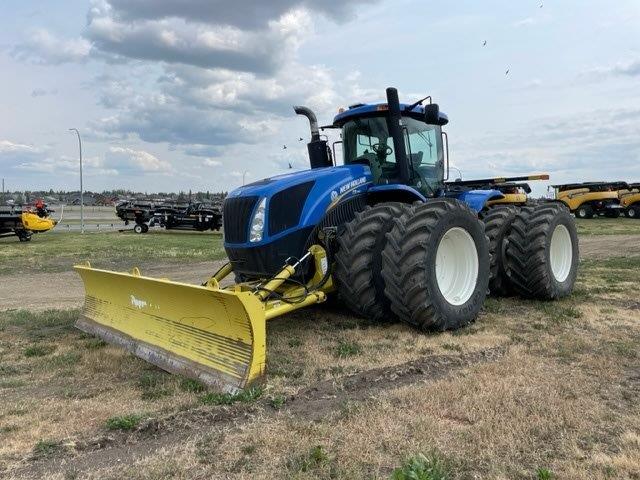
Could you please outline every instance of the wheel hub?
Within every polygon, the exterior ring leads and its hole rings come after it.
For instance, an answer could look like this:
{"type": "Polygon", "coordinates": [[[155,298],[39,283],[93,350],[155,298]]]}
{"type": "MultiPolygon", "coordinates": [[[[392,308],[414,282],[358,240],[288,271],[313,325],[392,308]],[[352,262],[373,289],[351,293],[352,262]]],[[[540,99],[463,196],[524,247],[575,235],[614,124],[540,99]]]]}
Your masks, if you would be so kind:
{"type": "Polygon", "coordinates": [[[460,227],[455,227],[448,230],[440,240],[436,253],[436,280],[441,293],[448,303],[458,306],[467,302],[472,295],[477,284],[479,268],[478,252],[474,240],[466,230],[460,227]]]}
{"type": "Polygon", "coordinates": [[[550,253],[550,262],[553,275],[558,282],[564,282],[567,278],[571,270],[573,255],[572,241],[568,229],[563,225],[557,225],[554,230],[551,238],[550,253]]]}

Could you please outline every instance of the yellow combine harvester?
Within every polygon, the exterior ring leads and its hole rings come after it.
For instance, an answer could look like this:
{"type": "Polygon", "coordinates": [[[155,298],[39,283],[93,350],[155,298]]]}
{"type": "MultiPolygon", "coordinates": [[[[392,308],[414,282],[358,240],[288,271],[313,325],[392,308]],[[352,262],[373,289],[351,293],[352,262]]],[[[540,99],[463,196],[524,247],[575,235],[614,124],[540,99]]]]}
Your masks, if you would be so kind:
{"type": "Polygon", "coordinates": [[[477,318],[487,294],[490,279],[502,275],[514,292],[528,298],[551,300],[570,295],[575,282],[579,258],[576,225],[568,210],[557,202],[524,207],[507,207],[510,214],[492,219],[490,239],[479,216],[489,201],[504,197],[501,191],[493,189],[453,189],[448,182],[448,157],[443,127],[449,121],[436,104],[400,104],[396,89],[388,88],[387,103],[371,105],[358,104],[339,112],[330,128],[342,129],[344,163],[336,167],[326,140],[322,139],[315,115],[306,107],[295,107],[296,113],[306,116],[312,129],[308,149],[311,169],[263,179],[230,192],[223,206],[224,246],[229,262],[201,286],[143,277],[137,269],[127,274],[95,269],[88,264],[75,267],[86,287],[85,307],[76,326],[128,350],[165,370],[196,378],[224,392],[237,392],[260,378],[266,369],[266,322],[284,314],[325,301],[328,294],[337,293],[354,313],[372,320],[399,319],[422,331],[439,331],[460,328],[477,318]],[[233,275],[237,283],[222,283],[233,275]]]}
{"type": "Polygon", "coordinates": [[[629,186],[624,182],[587,182],[585,183],[578,183],[557,185],[553,185],[556,200],[563,202],[577,218],[588,219],[598,216],[604,216],[610,218],[618,218],[623,210],[619,196],[619,190],[626,190],[629,186]]]}
{"type": "Polygon", "coordinates": [[[640,218],[640,183],[628,183],[628,189],[619,191],[620,204],[624,210],[624,214],[629,218],[640,218]]]}

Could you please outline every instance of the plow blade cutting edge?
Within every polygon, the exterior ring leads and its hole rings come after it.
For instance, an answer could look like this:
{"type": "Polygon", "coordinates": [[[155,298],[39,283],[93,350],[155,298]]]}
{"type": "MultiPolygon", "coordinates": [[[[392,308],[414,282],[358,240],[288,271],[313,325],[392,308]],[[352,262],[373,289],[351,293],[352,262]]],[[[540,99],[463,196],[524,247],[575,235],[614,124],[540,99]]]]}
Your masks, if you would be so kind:
{"type": "Polygon", "coordinates": [[[75,266],[83,281],[86,295],[84,309],[75,327],[97,336],[109,343],[120,346],[165,370],[197,379],[223,392],[234,393],[244,388],[264,373],[266,356],[266,320],[265,311],[260,299],[250,292],[222,290],[205,286],[198,286],[141,276],[135,268],[131,274],[95,269],[85,266],[75,266]]]}

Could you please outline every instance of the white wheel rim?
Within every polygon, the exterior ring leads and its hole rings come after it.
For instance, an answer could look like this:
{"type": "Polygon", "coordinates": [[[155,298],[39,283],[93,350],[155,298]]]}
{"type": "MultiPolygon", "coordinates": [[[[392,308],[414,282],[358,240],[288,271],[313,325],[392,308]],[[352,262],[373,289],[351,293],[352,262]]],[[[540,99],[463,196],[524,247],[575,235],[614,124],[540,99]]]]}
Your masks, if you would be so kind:
{"type": "Polygon", "coordinates": [[[633,209],[629,209],[628,212],[629,217],[635,217],[635,209],[631,208],[633,209]]]}
{"type": "Polygon", "coordinates": [[[455,227],[447,231],[441,239],[436,252],[436,279],[440,292],[448,303],[457,306],[464,304],[469,300],[475,290],[477,284],[479,268],[478,252],[474,240],[465,228],[455,227]]]}
{"type": "Polygon", "coordinates": [[[563,225],[557,225],[555,228],[551,238],[550,253],[550,262],[553,275],[558,282],[562,282],[566,280],[571,270],[573,254],[572,241],[568,229],[563,225]]]}

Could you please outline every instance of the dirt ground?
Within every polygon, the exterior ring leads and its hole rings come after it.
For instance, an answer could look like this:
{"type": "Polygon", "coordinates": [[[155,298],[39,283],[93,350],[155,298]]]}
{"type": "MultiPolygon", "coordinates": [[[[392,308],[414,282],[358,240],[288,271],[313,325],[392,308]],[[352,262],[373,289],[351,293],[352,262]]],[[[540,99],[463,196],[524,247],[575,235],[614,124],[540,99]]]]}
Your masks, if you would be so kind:
{"type": "MultiPolygon", "coordinates": [[[[0,275],[0,478],[176,479],[207,478],[385,479],[408,458],[420,455],[446,472],[446,479],[640,479],[640,300],[637,296],[637,279],[640,272],[640,235],[585,235],[580,237],[582,264],[575,292],[570,298],[551,303],[528,301],[517,298],[488,299],[479,320],[458,332],[424,335],[400,324],[372,324],[349,314],[338,305],[326,305],[301,311],[268,323],[268,368],[265,383],[242,397],[224,398],[206,391],[201,385],[166,373],[72,328],[83,298],[82,284],[73,272],[25,273],[0,275]]],[[[205,280],[221,262],[186,262],[143,262],[142,273],[195,283],[205,280]]]]}

